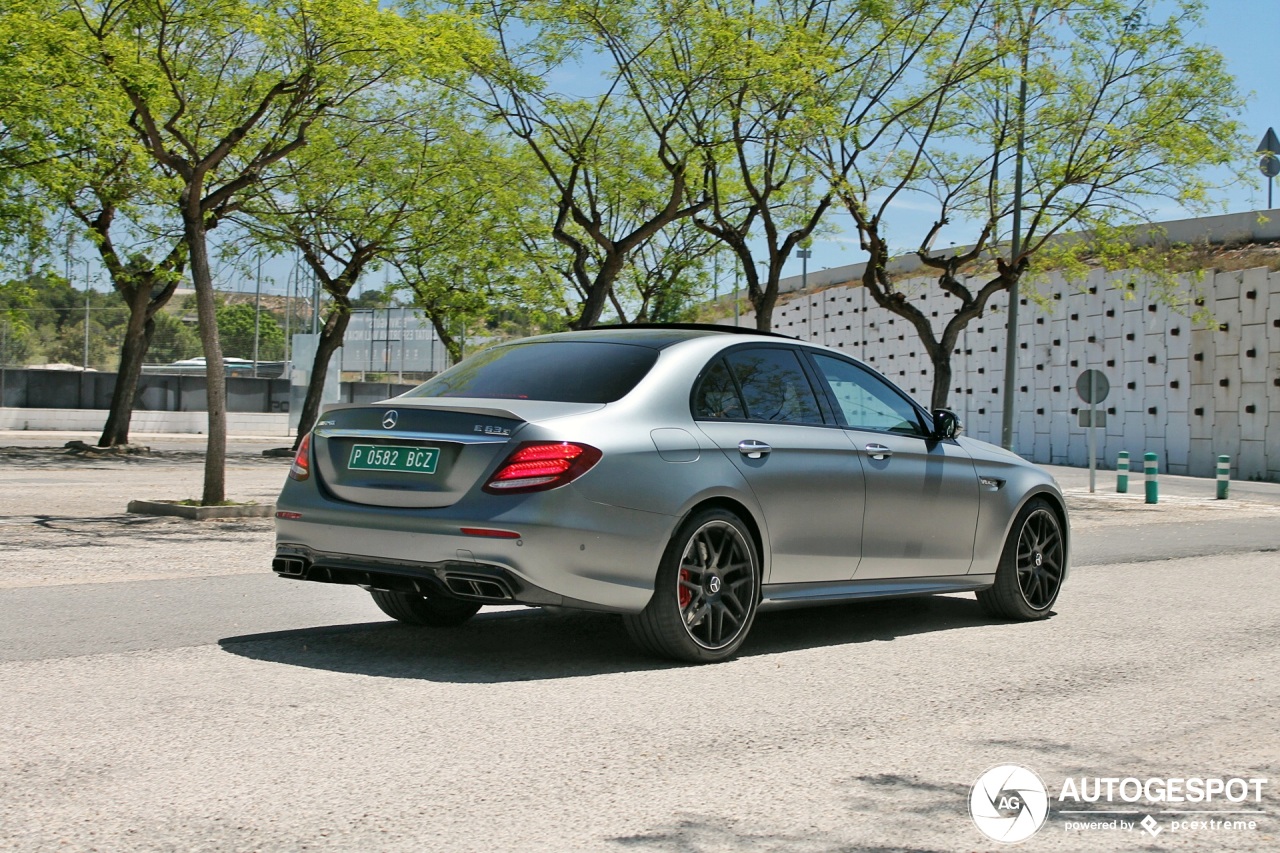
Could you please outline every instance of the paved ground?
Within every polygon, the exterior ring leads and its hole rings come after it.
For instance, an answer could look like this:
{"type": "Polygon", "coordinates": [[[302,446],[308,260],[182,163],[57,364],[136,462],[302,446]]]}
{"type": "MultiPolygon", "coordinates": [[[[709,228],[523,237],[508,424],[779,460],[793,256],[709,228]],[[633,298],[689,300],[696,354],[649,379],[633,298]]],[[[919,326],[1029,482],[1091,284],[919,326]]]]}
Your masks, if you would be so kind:
{"type": "MultiPolygon", "coordinates": [[[[127,499],[184,497],[199,490],[199,440],[169,438],[145,459],[85,460],[37,449],[0,451],[0,850],[545,850],[782,851],[999,849],[977,832],[966,811],[970,785],[993,764],[1014,763],[1033,768],[1055,795],[1066,777],[1240,776],[1269,778],[1264,803],[1235,806],[1256,829],[1168,829],[1179,816],[1157,814],[1164,832],[1072,831],[1060,804],[1024,850],[1273,850],[1280,847],[1280,611],[1280,501],[1227,501],[1173,494],[1153,508],[1136,495],[1088,494],[1059,473],[1072,501],[1077,568],[1053,618],[1037,624],[1006,625],[982,618],[970,596],[763,613],[740,659],[714,667],[667,666],[637,655],[613,618],[512,609],[485,612],[462,629],[433,633],[389,623],[358,590],[282,581],[268,575],[272,532],[268,520],[204,523],[126,515],[127,499]]],[[[270,442],[233,443],[227,478],[230,498],[270,501],[289,463],[259,455],[270,442]]]]}

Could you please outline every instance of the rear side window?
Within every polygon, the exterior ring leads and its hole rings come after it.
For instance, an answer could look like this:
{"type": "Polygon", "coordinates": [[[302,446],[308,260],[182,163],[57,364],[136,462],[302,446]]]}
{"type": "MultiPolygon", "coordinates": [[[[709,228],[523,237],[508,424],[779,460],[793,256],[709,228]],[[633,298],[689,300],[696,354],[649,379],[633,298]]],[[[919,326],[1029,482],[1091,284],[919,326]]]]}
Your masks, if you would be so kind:
{"type": "Polygon", "coordinates": [[[707,371],[694,397],[694,415],[698,418],[740,420],[745,418],[745,412],[736,387],[723,360],[718,361],[707,371]]]}
{"type": "Polygon", "coordinates": [[[725,361],[741,392],[741,398],[746,410],[745,417],[751,420],[802,424],[823,423],[822,415],[813,389],[796,354],[790,350],[779,348],[737,349],[726,355],[725,361]]]}
{"type": "Polygon", "coordinates": [[[407,393],[408,397],[472,397],[582,403],[611,403],[628,394],[648,372],[656,361],[659,351],[651,347],[593,341],[543,341],[494,347],[465,360],[407,393]]]}

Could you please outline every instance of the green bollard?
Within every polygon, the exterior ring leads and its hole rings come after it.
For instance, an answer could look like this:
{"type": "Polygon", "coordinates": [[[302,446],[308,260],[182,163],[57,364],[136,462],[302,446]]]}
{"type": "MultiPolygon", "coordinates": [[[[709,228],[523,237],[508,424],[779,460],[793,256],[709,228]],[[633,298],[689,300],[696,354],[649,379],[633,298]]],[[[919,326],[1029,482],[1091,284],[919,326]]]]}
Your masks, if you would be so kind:
{"type": "Polygon", "coordinates": [[[1145,504],[1158,504],[1158,487],[1157,478],[1158,470],[1157,455],[1153,452],[1144,453],[1145,495],[1145,504]]]}
{"type": "Polygon", "coordinates": [[[1217,458],[1217,490],[1216,499],[1220,500],[1224,500],[1228,498],[1230,475],[1230,457],[1227,455],[1219,455],[1217,458]]]}
{"type": "Polygon", "coordinates": [[[1116,467],[1117,471],[1117,478],[1116,491],[1119,493],[1127,493],[1128,489],[1129,473],[1129,455],[1127,451],[1120,451],[1118,455],[1117,463],[1116,467]]]}

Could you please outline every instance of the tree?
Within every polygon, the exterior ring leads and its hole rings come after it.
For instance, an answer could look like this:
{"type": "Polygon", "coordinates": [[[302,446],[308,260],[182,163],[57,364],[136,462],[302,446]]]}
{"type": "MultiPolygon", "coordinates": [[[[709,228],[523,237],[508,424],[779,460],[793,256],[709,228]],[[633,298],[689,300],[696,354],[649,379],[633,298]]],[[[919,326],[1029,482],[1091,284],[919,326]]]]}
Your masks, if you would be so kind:
{"type": "Polygon", "coordinates": [[[569,256],[565,269],[581,303],[570,326],[584,329],[597,323],[628,257],[666,226],[705,209],[700,149],[706,144],[697,128],[706,122],[707,101],[716,99],[698,79],[677,80],[652,73],[644,67],[656,63],[663,32],[678,26],[688,4],[648,3],[614,0],[567,3],[553,0],[502,0],[485,5],[484,20],[500,49],[498,60],[476,70],[485,85],[479,104],[489,114],[500,116],[515,137],[528,147],[549,185],[551,235],[569,256]],[[591,76],[581,68],[587,62],[605,63],[591,93],[563,94],[550,91],[547,82],[559,72],[578,71],[578,80],[591,76]]]}
{"type": "MultiPolygon", "coordinates": [[[[687,29],[666,36],[677,48],[659,52],[670,59],[665,74],[692,80],[711,73],[711,85],[725,96],[716,104],[708,138],[719,142],[706,148],[708,209],[694,218],[696,224],[722,241],[738,260],[759,330],[770,330],[782,271],[795,250],[809,244],[832,202],[832,192],[802,153],[822,128],[852,118],[832,108],[832,102],[848,90],[851,74],[866,75],[865,60],[892,38],[904,20],[921,13],[920,3],[869,4],[858,0],[797,0],[785,3],[761,4],[748,0],[697,5],[700,14],[689,16],[687,29]]],[[[873,89],[867,97],[873,103],[885,93],[873,89]]]]}
{"type": "Polygon", "coordinates": [[[953,26],[928,55],[926,91],[895,126],[888,168],[869,169],[855,163],[836,190],[870,256],[862,282],[877,304],[911,322],[934,366],[932,406],[946,406],[951,383],[951,360],[960,332],[984,311],[994,295],[1013,291],[1028,273],[1097,253],[1114,266],[1131,262],[1137,255],[1119,226],[1149,220],[1152,202],[1168,198],[1184,206],[1204,205],[1209,187],[1205,169],[1240,161],[1239,128],[1230,117],[1242,103],[1219,52],[1186,40],[1201,15],[1201,4],[1184,1],[1167,19],[1148,18],[1143,4],[1102,0],[999,0],[953,26]],[[956,298],[956,309],[939,330],[907,297],[885,267],[891,254],[887,228],[894,215],[893,203],[907,193],[935,204],[935,221],[917,244],[916,255],[937,275],[937,288],[956,298]],[[967,226],[971,237],[960,249],[934,251],[940,236],[967,226]],[[1060,239],[1068,230],[1082,234],[1077,239],[1060,239]]]}
{"type": "MultiPolygon", "coordinates": [[[[343,342],[353,306],[351,294],[366,273],[411,251],[416,239],[414,224],[428,218],[438,222],[440,231],[452,230],[463,211],[456,208],[452,198],[459,174],[484,174],[473,154],[472,133],[460,120],[446,90],[426,84],[418,89],[372,92],[350,101],[340,115],[327,116],[312,129],[310,145],[280,162],[271,191],[246,204],[241,221],[250,232],[270,246],[296,249],[329,298],[328,310],[320,330],[295,444],[309,432],[319,414],[329,361],[343,342]]],[[[445,247],[432,240],[431,252],[442,252],[445,247]]]]}
{"type": "Polygon", "coordinates": [[[185,263],[186,245],[182,236],[149,221],[148,212],[171,188],[151,157],[137,143],[128,127],[130,103],[123,93],[82,58],[95,49],[92,35],[77,27],[61,8],[48,0],[18,0],[10,13],[27,24],[13,30],[11,44],[19,44],[25,61],[18,70],[25,93],[0,99],[0,114],[5,116],[11,166],[20,174],[31,203],[67,216],[66,230],[79,230],[96,252],[114,288],[129,309],[129,325],[123,330],[117,378],[99,446],[128,443],[129,426],[141,368],[154,328],[154,316],[171,298],[185,263]],[[38,110],[27,102],[38,99],[38,110]]]}
{"type": "Polygon", "coordinates": [[[283,360],[285,339],[283,330],[272,314],[255,309],[254,305],[242,302],[219,307],[216,312],[219,335],[225,354],[230,357],[250,359],[254,358],[256,341],[256,354],[260,360],[283,360]]]}
{"type": "Polygon", "coordinates": [[[573,275],[563,253],[556,252],[537,222],[540,211],[527,193],[528,186],[536,186],[539,176],[522,152],[511,152],[499,141],[482,134],[466,137],[468,169],[451,172],[448,183],[437,187],[440,205],[420,208],[406,223],[404,248],[392,258],[399,277],[398,286],[431,322],[451,361],[461,360],[468,331],[486,325],[486,334],[530,334],[563,329],[577,313],[564,294],[573,275]]]}
{"type": "Polygon", "coordinates": [[[207,370],[209,432],[202,503],[220,503],[225,495],[226,412],[224,359],[216,328],[214,291],[207,242],[207,234],[257,190],[271,168],[306,144],[309,128],[362,91],[387,81],[413,78],[426,69],[446,67],[479,50],[479,41],[455,18],[409,14],[354,0],[127,0],[100,4],[73,0],[79,24],[97,43],[91,60],[127,98],[132,111],[128,120],[139,144],[176,185],[171,201],[187,246],[207,370]]]}

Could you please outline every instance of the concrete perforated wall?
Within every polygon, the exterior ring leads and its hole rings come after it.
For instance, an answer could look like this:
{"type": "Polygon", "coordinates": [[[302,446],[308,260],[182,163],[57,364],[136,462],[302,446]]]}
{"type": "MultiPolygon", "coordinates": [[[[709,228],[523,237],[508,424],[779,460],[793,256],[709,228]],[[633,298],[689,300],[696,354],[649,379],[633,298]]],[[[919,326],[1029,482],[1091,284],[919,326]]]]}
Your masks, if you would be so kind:
{"type": "MultiPolygon", "coordinates": [[[[1148,450],[1158,454],[1163,472],[1211,476],[1218,453],[1232,456],[1233,477],[1280,480],[1280,274],[1262,268],[1182,277],[1188,292],[1198,286],[1218,325],[1199,327],[1147,294],[1140,275],[1094,271],[1085,282],[1067,282],[1058,274],[1037,288],[1048,299],[1045,307],[1023,297],[1019,311],[1018,398],[1015,450],[1036,462],[1087,466],[1087,431],[1078,425],[1078,410],[1085,405],[1074,390],[1079,373],[1093,367],[1107,375],[1112,391],[1100,407],[1107,412],[1107,426],[1097,434],[1099,458],[1109,468],[1123,449],[1136,461],[1148,450]]],[[[927,406],[932,388],[932,367],[911,323],[877,306],[860,286],[844,285],[798,296],[778,306],[774,316],[774,331],[820,342],[860,357],[927,406]]],[[[963,332],[953,357],[954,378],[949,403],[965,421],[966,433],[997,444],[1000,440],[1007,300],[1001,295],[963,332]]],[[[940,327],[954,310],[954,297],[940,293],[929,278],[900,283],[901,290],[940,327]]],[[[754,316],[744,315],[741,325],[754,325],[754,316]]]]}

